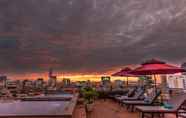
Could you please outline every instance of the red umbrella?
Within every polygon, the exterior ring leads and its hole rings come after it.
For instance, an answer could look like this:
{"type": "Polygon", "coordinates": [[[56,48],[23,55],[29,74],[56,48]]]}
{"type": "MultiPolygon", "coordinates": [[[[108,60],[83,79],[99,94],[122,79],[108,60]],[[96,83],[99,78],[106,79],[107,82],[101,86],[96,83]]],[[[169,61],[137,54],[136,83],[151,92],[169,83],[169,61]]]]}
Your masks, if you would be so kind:
{"type": "Polygon", "coordinates": [[[110,76],[123,76],[127,77],[127,86],[128,84],[128,77],[133,77],[137,75],[131,74],[132,70],[131,68],[127,67],[123,69],[118,72],[115,73],[110,76]]]}
{"type": "Polygon", "coordinates": [[[152,60],[149,60],[142,64],[142,65],[131,72],[132,74],[143,75],[154,75],[154,76],[155,80],[155,89],[156,87],[156,77],[155,75],[158,74],[172,74],[181,72],[185,72],[186,71],[182,68],[178,67],[168,64],[165,64],[167,63],[154,59],[150,59],[152,60]]]}

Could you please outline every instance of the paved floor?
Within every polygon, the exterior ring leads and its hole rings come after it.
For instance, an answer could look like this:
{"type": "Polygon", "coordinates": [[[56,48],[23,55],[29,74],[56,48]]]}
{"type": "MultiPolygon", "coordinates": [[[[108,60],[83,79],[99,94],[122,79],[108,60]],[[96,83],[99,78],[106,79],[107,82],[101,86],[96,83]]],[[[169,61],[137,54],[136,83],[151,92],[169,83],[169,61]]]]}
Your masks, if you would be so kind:
{"type": "MultiPolygon", "coordinates": [[[[99,100],[95,102],[95,104],[93,112],[88,115],[88,118],[140,118],[139,115],[139,113],[135,112],[128,112],[126,109],[126,108],[120,106],[116,103],[113,101],[109,100],[103,101],[104,100],[99,100]]],[[[80,108],[76,108],[76,117],[74,118],[84,118],[84,116],[85,114],[80,113],[83,111],[83,107],[81,106],[80,108]]],[[[172,115],[166,115],[165,118],[176,118],[172,115]]]]}
{"type": "Polygon", "coordinates": [[[84,105],[77,105],[74,112],[73,118],[86,118],[86,113],[84,107],[84,105]]]}
{"type": "Polygon", "coordinates": [[[101,101],[96,101],[94,111],[90,114],[90,118],[137,118],[138,114],[139,113],[129,113],[125,108],[120,106],[116,103],[110,100],[105,100],[107,101],[99,100],[101,101]]]}

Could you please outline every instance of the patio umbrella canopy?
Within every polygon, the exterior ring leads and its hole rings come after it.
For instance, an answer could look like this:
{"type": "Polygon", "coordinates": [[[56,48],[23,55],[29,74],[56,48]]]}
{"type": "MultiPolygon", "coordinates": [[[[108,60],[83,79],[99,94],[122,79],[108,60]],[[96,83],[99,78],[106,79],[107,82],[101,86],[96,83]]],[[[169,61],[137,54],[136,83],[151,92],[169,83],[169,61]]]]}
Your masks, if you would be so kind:
{"type": "Polygon", "coordinates": [[[132,71],[131,70],[131,74],[142,75],[154,75],[154,76],[155,80],[155,89],[156,87],[156,77],[155,75],[158,74],[172,74],[181,72],[185,72],[185,70],[184,69],[173,65],[167,64],[165,62],[154,59],[153,59],[146,61],[147,62],[141,64],[141,66],[132,71]]]}
{"type": "Polygon", "coordinates": [[[168,64],[167,64],[164,62],[154,59],[153,59],[151,60],[150,60],[144,63],[139,67],[132,71],[131,70],[131,74],[143,75],[147,75],[160,74],[172,74],[181,72],[185,72],[186,71],[182,68],[168,64]]]}
{"type": "Polygon", "coordinates": [[[110,76],[118,76],[123,77],[127,77],[127,86],[128,84],[128,77],[133,77],[137,75],[131,74],[132,70],[131,68],[127,67],[123,69],[118,72],[115,73],[110,76]]]}
{"type": "Polygon", "coordinates": [[[132,75],[134,75],[129,73],[133,70],[128,67],[127,67],[123,69],[118,72],[117,72],[111,75],[114,76],[125,76],[128,75],[126,76],[130,75],[128,76],[132,75]]]}

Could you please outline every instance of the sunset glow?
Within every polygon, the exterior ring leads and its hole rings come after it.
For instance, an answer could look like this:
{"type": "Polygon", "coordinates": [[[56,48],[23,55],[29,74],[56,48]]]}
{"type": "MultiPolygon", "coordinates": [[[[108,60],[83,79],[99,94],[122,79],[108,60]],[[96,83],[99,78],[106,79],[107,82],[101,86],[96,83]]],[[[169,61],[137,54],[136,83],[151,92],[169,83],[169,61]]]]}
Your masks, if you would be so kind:
{"type": "Polygon", "coordinates": [[[58,76],[61,78],[65,77],[74,78],[74,80],[81,80],[81,78],[95,78],[92,80],[98,80],[98,76],[109,75],[127,66],[135,67],[145,60],[151,58],[158,58],[170,63],[180,66],[185,60],[185,22],[184,18],[185,10],[183,10],[186,4],[180,1],[170,5],[169,2],[158,2],[153,7],[150,1],[146,3],[142,1],[137,3],[132,1],[94,1],[90,2],[86,1],[62,1],[58,0],[52,1],[42,1],[38,0],[34,1],[6,1],[2,2],[1,12],[0,43],[0,52],[1,56],[0,61],[0,70],[2,75],[7,75],[11,78],[16,79],[36,79],[39,77],[43,78],[47,81],[47,73],[49,68],[53,68],[58,76]],[[179,7],[179,9],[175,9],[174,5],[179,7]],[[161,8],[159,4],[164,4],[161,8]],[[43,6],[41,10],[40,4],[43,6]],[[168,3],[168,9],[166,7],[168,3]]]}
{"type": "MultiPolygon", "coordinates": [[[[64,76],[66,77],[60,76],[59,75],[58,80],[60,80],[64,78],[68,78],[72,80],[70,81],[87,81],[88,80],[97,82],[101,81],[101,77],[105,75],[76,75],[74,76],[64,76]]],[[[112,77],[111,75],[111,81],[119,80],[123,80],[125,81],[128,79],[125,77],[112,77]]],[[[136,77],[129,77],[129,79],[128,77],[129,81],[136,81],[139,79],[136,77]]],[[[105,76],[107,76],[106,74],[105,76]]]]}
{"type": "Polygon", "coordinates": [[[5,118],[22,118],[26,117],[35,118],[59,118],[137,118],[156,117],[173,118],[182,117],[186,118],[186,0],[0,0],[0,117],[5,118]]]}

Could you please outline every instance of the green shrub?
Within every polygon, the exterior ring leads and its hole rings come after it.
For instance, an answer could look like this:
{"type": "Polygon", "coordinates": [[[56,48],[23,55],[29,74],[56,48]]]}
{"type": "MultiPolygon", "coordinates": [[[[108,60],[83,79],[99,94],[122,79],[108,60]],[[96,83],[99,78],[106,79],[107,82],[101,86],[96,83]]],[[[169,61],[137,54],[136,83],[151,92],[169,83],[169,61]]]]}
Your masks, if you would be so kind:
{"type": "Polygon", "coordinates": [[[97,91],[93,88],[89,87],[85,87],[87,88],[82,88],[81,90],[81,94],[82,94],[86,104],[87,102],[88,104],[93,102],[98,95],[97,91]]]}

